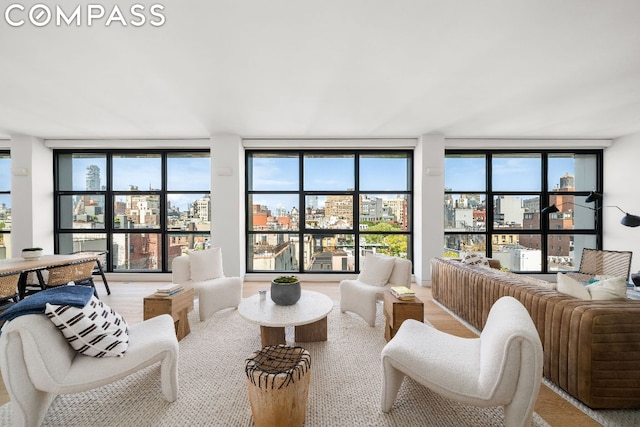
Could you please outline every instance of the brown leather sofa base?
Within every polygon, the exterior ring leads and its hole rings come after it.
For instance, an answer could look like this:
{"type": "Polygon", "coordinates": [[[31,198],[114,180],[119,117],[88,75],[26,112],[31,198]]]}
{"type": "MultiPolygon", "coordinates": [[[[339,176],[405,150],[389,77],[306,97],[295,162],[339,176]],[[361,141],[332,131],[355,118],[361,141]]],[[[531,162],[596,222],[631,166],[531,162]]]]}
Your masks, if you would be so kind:
{"type": "Polygon", "coordinates": [[[500,296],[510,295],[519,300],[529,311],[540,336],[544,351],[544,376],[591,408],[640,408],[640,301],[634,300],[599,301],[583,301],[536,284],[535,280],[481,267],[470,266],[454,260],[436,258],[431,260],[433,298],[479,330],[483,328],[491,306],[500,296]]]}

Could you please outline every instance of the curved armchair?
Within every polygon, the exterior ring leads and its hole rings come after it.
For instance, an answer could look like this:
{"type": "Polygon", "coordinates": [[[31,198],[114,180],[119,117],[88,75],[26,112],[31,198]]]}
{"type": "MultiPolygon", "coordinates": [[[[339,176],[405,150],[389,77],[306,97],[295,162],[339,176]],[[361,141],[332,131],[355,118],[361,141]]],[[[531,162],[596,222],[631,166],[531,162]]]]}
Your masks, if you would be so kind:
{"type": "Polygon", "coordinates": [[[192,255],[175,257],[172,262],[172,279],[173,283],[185,285],[194,287],[195,294],[198,298],[199,316],[200,321],[204,321],[220,310],[227,308],[235,308],[240,304],[242,297],[242,281],[240,277],[225,277],[222,268],[222,256],[218,248],[201,251],[195,251],[192,255]],[[199,263],[205,263],[209,266],[205,268],[196,267],[199,263]]]}
{"type": "Polygon", "coordinates": [[[361,272],[356,280],[342,280],[339,285],[340,293],[340,309],[342,313],[349,311],[356,313],[361,317],[371,326],[375,325],[377,301],[382,298],[383,294],[393,286],[405,286],[410,289],[411,281],[412,264],[410,260],[394,257],[375,255],[367,255],[361,272]]]}
{"type": "Polygon", "coordinates": [[[161,388],[165,399],[171,402],[176,400],[178,391],[178,343],[174,330],[173,319],[168,315],[162,315],[129,327],[129,346],[123,357],[92,357],[77,353],[67,342],[63,335],[44,314],[27,314],[5,323],[0,336],[0,367],[5,385],[11,400],[14,426],[40,426],[55,395],[87,391],[114,382],[156,362],[161,362],[161,388]]]}
{"type": "Polygon", "coordinates": [[[492,306],[484,329],[479,338],[470,339],[457,337],[437,330],[430,325],[406,319],[395,336],[382,350],[383,379],[382,412],[390,412],[405,375],[445,397],[470,405],[483,407],[504,406],[505,426],[529,426],[540,386],[542,375],[543,355],[542,346],[536,329],[525,307],[516,299],[507,296],[501,298],[492,306]]]}

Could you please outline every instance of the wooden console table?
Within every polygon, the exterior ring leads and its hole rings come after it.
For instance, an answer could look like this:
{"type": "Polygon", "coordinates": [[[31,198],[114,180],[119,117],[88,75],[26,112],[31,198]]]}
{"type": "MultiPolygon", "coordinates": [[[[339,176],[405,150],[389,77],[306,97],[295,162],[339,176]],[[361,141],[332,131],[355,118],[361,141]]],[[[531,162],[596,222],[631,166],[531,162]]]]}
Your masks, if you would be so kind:
{"type": "Polygon", "coordinates": [[[388,342],[394,336],[402,323],[408,319],[414,319],[424,323],[424,305],[422,301],[416,297],[414,297],[410,300],[401,300],[392,295],[390,291],[384,292],[384,314],[386,322],[385,329],[385,338],[388,342]]]}
{"type": "Polygon", "coordinates": [[[194,288],[188,287],[183,290],[170,296],[158,296],[154,294],[145,297],[143,301],[143,319],[146,320],[159,315],[166,314],[170,314],[174,321],[176,335],[179,340],[190,333],[190,327],[188,319],[188,312],[193,310],[194,306],[194,288]]]}

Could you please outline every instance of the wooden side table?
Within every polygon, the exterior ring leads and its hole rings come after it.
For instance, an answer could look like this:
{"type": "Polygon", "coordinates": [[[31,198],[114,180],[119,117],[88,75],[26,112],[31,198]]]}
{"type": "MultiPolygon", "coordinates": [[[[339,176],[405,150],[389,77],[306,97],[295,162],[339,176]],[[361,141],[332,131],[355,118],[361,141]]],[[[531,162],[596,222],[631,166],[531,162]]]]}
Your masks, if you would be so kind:
{"type": "Polygon", "coordinates": [[[415,297],[410,300],[401,300],[392,295],[390,291],[384,292],[384,314],[386,322],[385,329],[385,338],[388,342],[394,336],[404,320],[409,319],[414,319],[423,322],[424,320],[424,305],[422,301],[416,297],[415,297]]]}
{"type": "Polygon", "coordinates": [[[165,314],[169,314],[173,317],[177,339],[180,340],[190,333],[190,327],[188,319],[188,312],[193,310],[194,306],[194,292],[193,288],[189,287],[171,296],[158,296],[154,294],[145,297],[143,301],[143,319],[146,320],[159,315],[165,314]]]}

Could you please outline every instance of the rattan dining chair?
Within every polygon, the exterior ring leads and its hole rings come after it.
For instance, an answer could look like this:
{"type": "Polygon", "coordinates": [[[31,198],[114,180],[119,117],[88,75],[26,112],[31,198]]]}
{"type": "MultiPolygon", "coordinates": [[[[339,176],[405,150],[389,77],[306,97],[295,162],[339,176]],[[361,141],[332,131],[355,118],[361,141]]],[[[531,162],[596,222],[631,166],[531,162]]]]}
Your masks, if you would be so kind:
{"type": "Polygon", "coordinates": [[[59,286],[66,285],[72,282],[76,285],[84,285],[94,287],[94,294],[97,298],[97,293],[93,279],[93,272],[96,260],[91,259],[64,265],[47,268],[47,278],[45,284],[45,288],[49,288],[59,286]]]}
{"type": "Polygon", "coordinates": [[[583,250],[579,270],[575,272],[566,273],[577,280],[587,281],[597,275],[603,275],[617,277],[621,277],[628,281],[630,271],[632,255],[632,251],[622,251],[600,250],[585,248],[583,250]]]}
{"type": "Polygon", "coordinates": [[[14,273],[7,273],[0,275],[0,312],[5,310],[18,301],[18,283],[20,276],[19,271],[14,273]]]}
{"type": "Polygon", "coordinates": [[[6,303],[18,302],[18,280],[20,280],[20,273],[9,273],[0,275],[0,307],[3,307],[6,303]]]}
{"type": "Polygon", "coordinates": [[[107,296],[111,294],[105,274],[103,269],[103,265],[106,265],[107,260],[106,258],[109,252],[108,250],[85,250],[72,253],[74,254],[90,254],[100,256],[96,260],[96,264],[93,271],[93,276],[100,275],[107,292],[107,296]]]}

